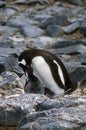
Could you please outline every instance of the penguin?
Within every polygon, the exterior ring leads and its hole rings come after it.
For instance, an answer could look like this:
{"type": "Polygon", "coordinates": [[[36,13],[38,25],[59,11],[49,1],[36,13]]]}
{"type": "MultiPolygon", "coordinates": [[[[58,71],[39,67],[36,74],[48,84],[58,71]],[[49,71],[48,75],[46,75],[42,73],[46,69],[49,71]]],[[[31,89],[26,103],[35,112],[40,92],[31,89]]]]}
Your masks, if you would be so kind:
{"type": "Polygon", "coordinates": [[[19,65],[23,70],[29,79],[31,79],[34,83],[34,79],[36,78],[40,81],[44,88],[44,94],[50,93],[48,94],[52,95],[60,95],[69,94],[75,90],[75,88],[72,83],[70,79],[69,75],[65,67],[65,66],[59,58],[53,54],[47,51],[39,49],[29,49],[31,50],[26,50],[21,53],[18,59],[19,65]]]}

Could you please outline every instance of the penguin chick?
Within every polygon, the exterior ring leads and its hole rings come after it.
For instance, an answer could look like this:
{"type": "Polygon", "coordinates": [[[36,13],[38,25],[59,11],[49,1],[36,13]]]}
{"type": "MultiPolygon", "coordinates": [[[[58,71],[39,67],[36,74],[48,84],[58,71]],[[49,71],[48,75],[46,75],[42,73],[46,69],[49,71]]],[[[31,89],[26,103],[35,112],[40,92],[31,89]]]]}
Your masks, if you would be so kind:
{"type": "Polygon", "coordinates": [[[33,78],[34,75],[41,83],[42,83],[44,88],[48,88],[45,90],[49,90],[52,93],[56,95],[59,95],[68,94],[75,90],[75,88],[72,83],[69,76],[67,71],[64,65],[59,58],[58,58],[53,54],[47,51],[38,49],[29,49],[31,50],[27,50],[21,53],[18,59],[19,63],[19,64],[27,75],[28,75],[28,78],[33,78]]]}

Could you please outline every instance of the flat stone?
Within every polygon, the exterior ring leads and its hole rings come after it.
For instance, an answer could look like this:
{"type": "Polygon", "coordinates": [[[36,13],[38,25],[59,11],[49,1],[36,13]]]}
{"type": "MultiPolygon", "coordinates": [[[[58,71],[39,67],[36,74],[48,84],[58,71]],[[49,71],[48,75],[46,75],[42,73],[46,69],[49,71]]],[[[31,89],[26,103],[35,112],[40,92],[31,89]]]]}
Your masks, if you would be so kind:
{"type": "Polygon", "coordinates": [[[35,3],[36,4],[37,3],[45,5],[45,4],[49,4],[51,2],[48,0],[33,0],[33,1],[21,0],[21,1],[19,0],[18,0],[13,3],[22,4],[34,4],[35,3]]]}
{"type": "Polygon", "coordinates": [[[7,35],[12,35],[16,33],[17,33],[18,29],[6,26],[0,26],[0,33],[3,37],[3,35],[9,36],[7,35]]]}
{"type": "Polygon", "coordinates": [[[51,46],[53,47],[51,48],[55,47],[53,48],[61,48],[68,47],[71,46],[69,47],[76,45],[85,45],[86,47],[86,40],[79,40],[81,39],[77,40],[78,39],[74,40],[67,40],[63,39],[61,40],[57,40],[55,44],[51,46]]]}
{"type": "Polygon", "coordinates": [[[12,55],[16,55],[20,52],[18,51],[20,50],[12,48],[8,48],[0,47],[0,56],[7,56],[12,55]]]}
{"type": "Polygon", "coordinates": [[[77,45],[73,46],[67,47],[57,49],[57,51],[55,51],[57,55],[58,54],[70,54],[68,55],[77,54],[82,54],[86,52],[86,47],[83,45],[77,45]]]}
{"type": "Polygon", "coordinates": [[[52,38],[47,36],[42,36],[38,37],[38,38],[34,40],[34,45],[38,48],[44,48],[44,47],[53,45],[55,43],[55,39],[52,38]]]}
{"type": "Polygon", "coordinates": [[[12,27],[19,28],[23,26],[25,26],[29,24],[33,24],[34,22],[31,20],[27,18],[25,18],[21,16],[17,16],[16,18],[9,19],[6,25],[12,27]]]}
{"type": "Polygon", "coordinates": [[[61,34],[62,32],[62,30],[60,26],[58,25],[51,25],[47,27],[46,30],[46,35],[51,37],[55,37],[61,34]]]}
{"type": "Polygon", "coordinates": [[[61,14],[56,13],[55,15],[47,19],[42,21],[40,27],[44,29],[48,26],[51,25],[61,25],[62,26],[63,25],[64,26],[68,24],[69,23],[66,16],[61,14]]]}
{"type": "Polygon", "coordinates": [[[20,30],[21,30],[21,34],[25,36],[34,37],[35,37],[39,36],[43,34],[43,30],[36,26],[28,25],[26,26],[22,26],[20,30]]]}
{"type": "Polygon", "coordinates": [[[79,5],[82,5],[83,4],[83,0],[75,0],[77,1],[73,0],[66,0],[69,1],[71,3],[79,5]]]}
{"type": "Polygon", "coordinates": [[[74,32],[78,29],[79,29],[79,22],[75,22],[69,25],[70,26],[64,27],[62,28],[66,34],[70,34],[74,32]]]}
{"type": "Polygon", "coordinates": [[[19,9],[15,7],[12,7],[8,6],[10,7],[5,7],[4,10],[5,16],[7,19],[19,12],[19,9]]]}

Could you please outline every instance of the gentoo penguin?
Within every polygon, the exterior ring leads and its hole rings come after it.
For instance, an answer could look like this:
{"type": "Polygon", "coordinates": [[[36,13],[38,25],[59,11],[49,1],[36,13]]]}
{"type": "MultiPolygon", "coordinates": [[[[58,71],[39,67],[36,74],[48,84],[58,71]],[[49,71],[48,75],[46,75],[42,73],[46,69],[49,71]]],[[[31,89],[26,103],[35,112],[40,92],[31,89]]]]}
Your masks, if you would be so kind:
{"type": "Polygon", "coordinates": [[[62,95],[67,93],[67,94],[75,90],[75,88],[72,83],[69,76],[67,71],[64,65],[60,59],[58,58],[53,54],[47,51],[38,49],[31,49],[29,50],[23,51],[20,55],[18,59],[20,67],[24,70],[25,74],[29,76],[27,77],[30,78],[34,81],[35,76],[41,83],[42,83],[44,88],[45,88],[45,95],[48,91],[52,96],[52,94],[57,95],[62,95]]]}

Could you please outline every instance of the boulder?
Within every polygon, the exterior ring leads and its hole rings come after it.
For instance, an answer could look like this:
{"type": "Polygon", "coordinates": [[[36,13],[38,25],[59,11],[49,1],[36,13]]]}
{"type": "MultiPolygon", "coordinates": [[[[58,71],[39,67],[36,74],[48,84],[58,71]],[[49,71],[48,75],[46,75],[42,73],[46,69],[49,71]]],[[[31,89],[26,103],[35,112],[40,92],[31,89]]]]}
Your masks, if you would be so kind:
{"type": "Polygon", "coordinates": [[[42,95],[30,94],[21,94],[23,95],[15,94],[17,95],[13,95],[3,98],[4,99],[0,99],[0,126],[6,127],[7,126],[11,127],[16,126],[17,126],[19,121],[23,118],[23,115],[24,117],[27,113],[35,111],[34,110],[34,106],[35,106],[37,101],[41,101],[46,99],[46,97],[42,95]]]}
{"type": "Polygon", "coordinates": [[[86,115],[85,117],[86,111],[85,112],[86,102],[86,96],[69,96],[71,97],[68,96],[64,97],[58,97],[60,98],[44,101],[38,104],[38,111],[36,112],[30,113],[25,116],[19,123],[17,130],[24,130],[28,129],[33,130],[47,130],[47,129],[51,130],[55,129],[56,130],[60,129],[63,130],[68,130],[68,129],[72,130],[76,129],[81,130],[86,128],[86,115]]]}
{"type": "Polygon", "coordinates": [[[24,85],[21,80],[16,73],[8,71],[4,71],[4,72],[0,74],[0,91],[1,89],[0,93],[2,96],[3,98],[3,96],[12,95],[16,94],[19,90],[21,94],[23,91],[24,85]],[[18,88],[20,89],[15,89],[18,88]]]}

